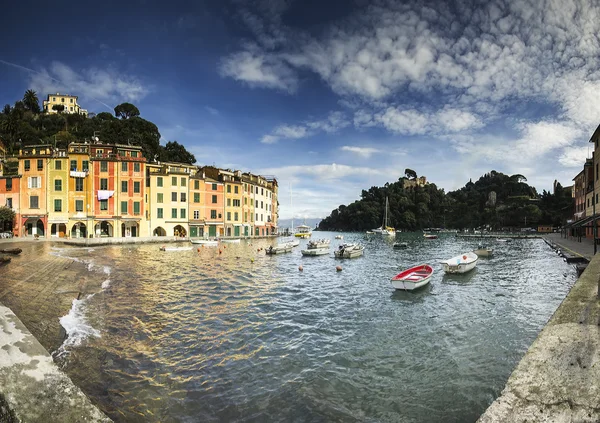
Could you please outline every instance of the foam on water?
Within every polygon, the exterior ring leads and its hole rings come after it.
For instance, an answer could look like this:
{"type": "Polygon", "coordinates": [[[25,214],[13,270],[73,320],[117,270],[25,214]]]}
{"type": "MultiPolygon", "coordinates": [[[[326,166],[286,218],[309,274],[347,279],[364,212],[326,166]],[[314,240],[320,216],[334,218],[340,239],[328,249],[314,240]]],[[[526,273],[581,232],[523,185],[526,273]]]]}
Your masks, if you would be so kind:
{"type": "Polygon", "coordinates": [[[86,305],[95,294],[92,294],[80,300],[74,299],[69,313],[59,319],[61,325],[66,331],[67,337],[56,353],[59,358],[67,353],[66,347],[78,346],[86,339],[91,336],[100,337],[100,332],[89,324],[86,318],[86,305]]]}

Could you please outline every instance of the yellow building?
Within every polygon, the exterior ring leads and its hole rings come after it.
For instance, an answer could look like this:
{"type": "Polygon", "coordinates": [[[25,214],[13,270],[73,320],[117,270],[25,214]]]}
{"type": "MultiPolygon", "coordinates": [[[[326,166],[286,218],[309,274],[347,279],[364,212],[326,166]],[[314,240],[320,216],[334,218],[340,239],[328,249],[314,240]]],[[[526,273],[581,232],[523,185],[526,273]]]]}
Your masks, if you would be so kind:
{"type": "Polygon", "coordinates": [[[26,146],[21,149],[19,153],[19,174],[22,175],[21,184],[20,202],[21,206],[21,220],[18,225],[21,229],[20,236],[46,236],[48,228],[47,189],[47,169],[48,161],[52,156],[52,149],[50,145],[37,145],[35,146],[26,146]]]}
{"type": "Polygon", "coordinates": [[[49,233],[51,237],[65,237],[67,234],[67,225],[69,221],[68,183],[70,178],[69,173],[69,163],[66,150],[53,150],[53,154],[48,160],[47,208],[48,210],[48,219],[49,233]]]}
{"type": "Polygon", "coordinates": [[[68,204],[68,220],[67,227],[68,235],[72,238],[88,238],[88,233],[92,234],[93,223],[92,198],[93,187],[90,172],[90,146],[86,143],[71,143],[68,147],[68,167],[69,175],[67,184],[68,204]]]}
{"type": "Polygon", "coordinates": [[[254,227],[254,215],[255,211],[254,204],[254,185],[252,181],[252,176],[249,172],[242,174],[242,189],[243,193],[242,198],[242,223],[244,236],[252,236],[254,233],[253,229],[254,227]]]}
{"type": "Polygon", "coordinates": [[[54,106],[64,106],[62,113],[71,114],[78,114],[87,115],[88,113],[86,109],[82,109],[77,102],[78,97],[66,94],[55,93],[57,94],[48,94],[47,99],[43,101],[43,108],[44,112],[49,114],[58,113],[54,106]]]}
{"type": "Polygon", "coordinates": [[[219,180],[223,182],[224,186],[224,195],[225,199],[224,208],[224,235],[228,237],[239,237],[243,235],[242,226],[242,190],[241,173],[240,171],[234,172],[227,170],[219,169],[219,180]]]}
{"type": "Polygon", "coordinates": [[[207,236],[205,214],[206,216],[206,190],[205,177],[202,171],[198,171],[195,175],[190,178],[189,195],[189,215],[190,237],[194,238],[198,237],[203,238],[207,236]]]}

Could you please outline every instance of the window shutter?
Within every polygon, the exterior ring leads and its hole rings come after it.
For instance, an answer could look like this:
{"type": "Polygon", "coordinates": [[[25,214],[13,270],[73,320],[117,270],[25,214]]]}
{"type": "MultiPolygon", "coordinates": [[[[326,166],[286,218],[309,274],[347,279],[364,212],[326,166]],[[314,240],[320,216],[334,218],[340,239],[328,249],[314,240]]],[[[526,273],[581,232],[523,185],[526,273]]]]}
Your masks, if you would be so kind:
{"type": "Polygon", "coordinates": [[[32,177],[28,177],[28,188],[31,188],[32,182],[32,177]]]}

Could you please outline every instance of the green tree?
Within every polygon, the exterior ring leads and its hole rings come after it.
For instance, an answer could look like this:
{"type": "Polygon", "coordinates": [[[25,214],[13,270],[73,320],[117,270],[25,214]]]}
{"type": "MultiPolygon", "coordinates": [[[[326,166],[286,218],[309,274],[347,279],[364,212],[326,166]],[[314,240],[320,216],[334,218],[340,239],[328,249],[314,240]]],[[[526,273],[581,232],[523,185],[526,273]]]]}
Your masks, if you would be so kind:
{"type": "Polygon", "coordinates": [[[39,100],[36,92],[30,89],[28,89],[25,93],[22,101],[26,109],[34,113],[35,114],[39,114],[41,110],[39,104],[39,100]]]}
{"type": "Polygon", "coordinates": [[[140,112],[137,107],[130,103],[122,103],[114,108],[115,116],[119,117],[123,119],[128,119],[132,117],[140,116],[140,112]]]}
{"type": "Polygon", "coordinates": [[[11,106],[9,104],[5,104],[2,110],[2,113],[6,115],[10,114],[11,110],[11,106]]]}
{"type": "Polygon", "coordinates": [[[12,227],[12,225],[14,221],[16,215],[13,209],[10,208],[5,206],[1,206],[3,207],[0,207],[0,226],[4,231],[8,227],[12,227]]]}
{"type": "Polygon", "coordinates": [[[65,107],[65,106],[61,104],[59,105],[53,105],[51,109],[57,111],[57,113],[62,113],[64,111],[65,107]]]}
{"type": "Polygon", "coordinates": [[[188,152],[183,145],[180,144],[176,141],[169,141],[164,148],[165,155],[163,160],[182,163],[190,164],[194,164],[196,161],[194,155],[188,152]]]}

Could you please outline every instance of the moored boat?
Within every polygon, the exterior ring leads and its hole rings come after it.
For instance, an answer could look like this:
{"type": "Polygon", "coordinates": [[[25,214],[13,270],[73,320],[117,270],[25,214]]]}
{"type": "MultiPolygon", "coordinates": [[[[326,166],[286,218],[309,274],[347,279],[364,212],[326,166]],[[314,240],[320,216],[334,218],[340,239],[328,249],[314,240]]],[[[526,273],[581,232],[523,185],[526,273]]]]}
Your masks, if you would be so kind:
{"type": "Polygon", "coordinates": [[[383,235],[394,236],[396,235],[396,231],[395,228],[388,226],[388,220],[389,204],[388,197],[386,197],[386,202],[384,212],[384,216],[382,226],[379,228],[374,229],[370,232],[383,235]]]}
{"type": "Polygon", "coordinates": [[[441,262],[443,268],[446,273],[464,273],[469,271],[476,267],[478,259],[478,257],[475,253],[471,252],[467,252],[462,254],[441,262]]]}
{"type": "Polygon", "coordinates": [[[424,236],[425,239],[437,239],[438,237],[437,235],[425,233],[424,236]]]}
{"type": "Polygon", "coordinates": [[[161,246],[159,249],[162,251],[166,251],[170,252],[177,251],[189,251],[193,249],[194,248],[190,246],[188,247],[171,247],[161,246]]]}
{"type": "Polygon", "coordinates": [[[299,225],[296,230],[295,237],[302,238],[310,238],[312,233],[311,231],[311,227],[306,225],[299,225]]]}
{"type": "Polygon", "coordinates": [[[275,246],[271,246],[265,249],[265,253],[268,255],[273,255],[278,254],[287,253],[292,251],[293,245],[290,243],[282,243],[284,244],[279,244],[275,246]]]}
{"type": "Polygon", "coordinates": [[[336,251],[334,251],[334,256],[337,258],[354,258],[363,255],[364,250],[364,246],[358,244],[354,244],[346,243],[340,245],[336,251]]]}
{"type": "Polygon", "coordinates": [[[429,283],[434,271],[430,265],[424,264],[412,267],[403,271],[391,279],[392,286],[396,289],[407,290],[413,290],[421,287],[429,283]]]}
{"type": "Polygon", "coordinates": [[[473,251],[477,256],[482,257],[489,257],[493,255],[493,249],[484,247],[485,246],[479,245],[477,249],[473,251]]]}
{"type": "Polygon", "coordinates": [[[330,249],[330,239],[321,239],[319,240],[313,240],[309,241],[307,245],[307,249],[301,250],[302,255],[309,256],[324,255],[329,253],[330,249]]]}
{"type": "Polygon", "coordinates": [[[218,245],[218,241],[217,240],[199,239],[192,239],[191,242],[193,244],[200,244],[206,246],[216,246],[218,245]]]}
{"type": "Polygon", "coordinates": [[[393,248],[397,249],[401,249],[409,247],[407,246],[409,245],[405,242],[396,242],[393,244],[393,248]]]}
{"type": "Polygon", "coordinates": [[[343,235],[337,235],[336,234],[335,239],[343,239],[343,235]]]}
{"type": "Polygon", "coordinates": [[[239,243],[241,242],[240,239],[220,239],[220,242],[225,243],[239,243]]]}

